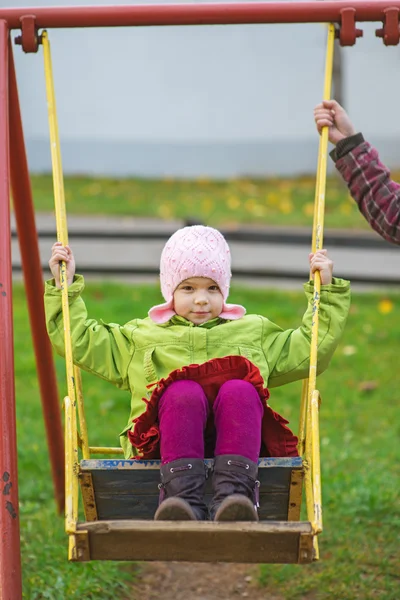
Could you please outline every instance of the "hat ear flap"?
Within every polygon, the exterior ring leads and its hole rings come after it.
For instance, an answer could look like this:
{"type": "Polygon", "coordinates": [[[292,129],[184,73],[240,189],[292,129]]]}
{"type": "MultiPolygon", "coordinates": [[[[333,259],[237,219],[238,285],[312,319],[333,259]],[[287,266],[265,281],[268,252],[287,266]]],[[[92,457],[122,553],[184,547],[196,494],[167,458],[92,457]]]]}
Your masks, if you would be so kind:
{"type": "Polygon", "coordinates": [[[163,324],[170,320],[170,319],[177,314],[173,308],[173,297],[168,302],[154,306],[149,310],[148,315],[152,321],[158,324],[163,324]]]}
{"type": "Polygon", "coordinates": [[[219,316],[220,318],[230,320],[236,320],[242,318],[246,314],[246,310],[243,306],[235,304],[224,304],[222,308],[222,311],[219,316]]]}

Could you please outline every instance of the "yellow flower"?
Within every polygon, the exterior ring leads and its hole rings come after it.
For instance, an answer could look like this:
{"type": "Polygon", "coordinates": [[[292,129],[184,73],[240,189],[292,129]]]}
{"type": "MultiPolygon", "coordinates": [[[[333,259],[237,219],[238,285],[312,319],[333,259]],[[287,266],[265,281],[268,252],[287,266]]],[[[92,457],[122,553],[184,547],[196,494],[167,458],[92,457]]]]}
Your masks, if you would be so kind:
{"type": "Polygon", "coordinates": [[[378,305],[378,309],[381,314],[387,314],[393,311],[394,306],[392,301],[389,299],[384,299],[380,301],[378,305]]]}

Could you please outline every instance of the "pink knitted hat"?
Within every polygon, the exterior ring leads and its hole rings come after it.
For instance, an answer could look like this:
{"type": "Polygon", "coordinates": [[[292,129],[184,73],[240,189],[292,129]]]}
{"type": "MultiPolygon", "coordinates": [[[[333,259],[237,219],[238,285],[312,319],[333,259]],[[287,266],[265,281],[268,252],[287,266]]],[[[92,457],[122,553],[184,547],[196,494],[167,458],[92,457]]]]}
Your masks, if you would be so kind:
{"type": "Polygon", "coordinates": [[[241,318],[247,312],[243,306],[225,303],[229,292],[231,273],[231,263],[230,252],[227,242],[219,231],[210,227],[197,225],[182,228],[174,233],[166,244],[161,254],[160,269],[160,275],[161,291],[166,302],[150,309],[149,316],[154,322],[161,324],[166,322],[176,314],[173,305],[173,294],[178,285],[183,281],[192,277],[205,277],[214,280],[218,285],[223,296],[224,302],[220,317],[226,319],[233,320],[241,318]]]}

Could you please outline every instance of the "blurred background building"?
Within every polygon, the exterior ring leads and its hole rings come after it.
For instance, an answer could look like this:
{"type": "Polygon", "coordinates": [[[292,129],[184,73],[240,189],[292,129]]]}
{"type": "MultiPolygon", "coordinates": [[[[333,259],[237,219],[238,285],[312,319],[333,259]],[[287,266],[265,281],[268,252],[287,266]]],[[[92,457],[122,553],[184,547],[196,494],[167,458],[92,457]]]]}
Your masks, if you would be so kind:
{"type": "MultiPolygon", "coordinates": [[[[325,54],[326,27],[321,24],[271,25],[50,30],[64,171],[68,174],[88,173],[115,176],[171,177],[211,177],[291,175],[315,172],[318,141],[313,120],[313,108],[322,96],[325,54]]],[[[398,109],[400,97],[399,47],[385,47],[373,32],[380,24],[363,24],[364,35],[353,48],[341,48],[342,70],[342,98],[356,126],[380,151],[382,159],[392,167],[400,167],[400,121],[398,109]]],[[[24,55],[20,47],[14,47],[29,165],[32,172],[51,171],[42,53],[24,55]]],[[[69,4],[64,0],[8,0],[14,6],[60,6],[69,4]]],[[[109,0],[75,1],[74,5],[109,4],[109,0]]],[[[130,0],[118,0],[118,4],[135,4],[130,0]]]]}

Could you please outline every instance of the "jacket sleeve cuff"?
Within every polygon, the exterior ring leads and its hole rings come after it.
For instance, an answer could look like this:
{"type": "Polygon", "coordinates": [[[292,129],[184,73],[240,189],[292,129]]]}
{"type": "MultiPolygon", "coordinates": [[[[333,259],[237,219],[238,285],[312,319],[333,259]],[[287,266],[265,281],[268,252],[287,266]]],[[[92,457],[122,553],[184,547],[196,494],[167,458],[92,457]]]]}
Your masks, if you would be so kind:
{"type": "MultiPolygon", "coordinates": [[[[327,292],[340,293],[347,292],[350,288],[350,281],[341,278],[337,278],[333,277],[331,283],[326,285],[321,285],[321,294],[326,291],[327,292]]],[[[314,282],[315,281],[311,280],[303,285],[306,292],[312,293],[314,289],[314,282]]]]}
{"type": "Polygon", "coordinates": [[[330,153],[331,158],[336,162],[338,160],[354,149],[358,145],[365,141],[362,133],[357,133],[342,140],[338,142],[336,146],[330,153]]]}
{"type": "MultiPolygon", "coordinates": [[[[68,296],[73,298],[79,296],[83,292],[84,288],[84,279],[82,275],[75,275],[72,284],[68,288],[68,296]]],[[[61,296],[62,290],[56,287],[54,278],[45,282],[45,295],[57,296],[61,296]]]]}

